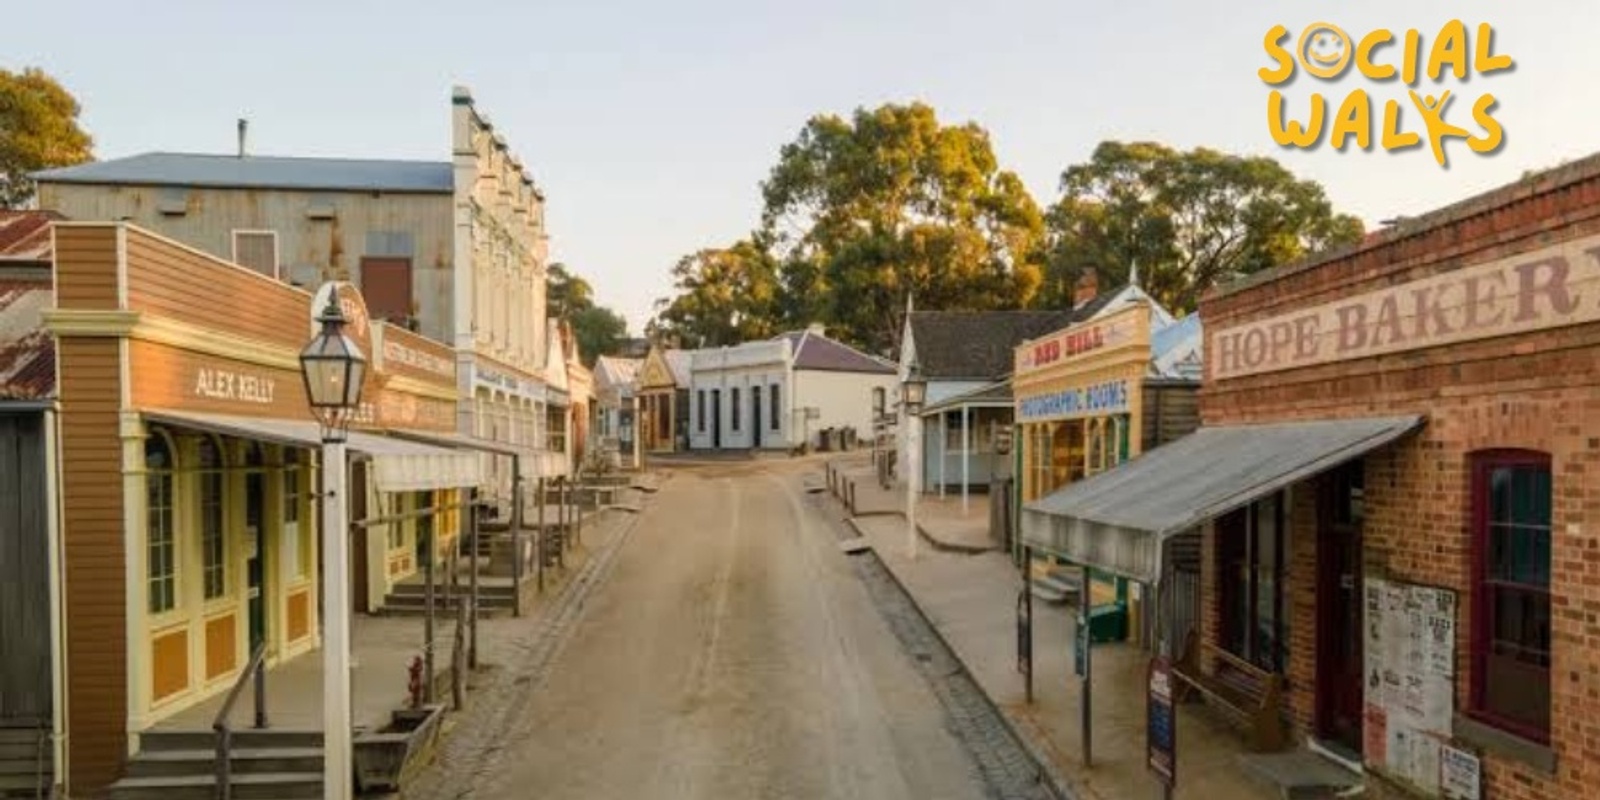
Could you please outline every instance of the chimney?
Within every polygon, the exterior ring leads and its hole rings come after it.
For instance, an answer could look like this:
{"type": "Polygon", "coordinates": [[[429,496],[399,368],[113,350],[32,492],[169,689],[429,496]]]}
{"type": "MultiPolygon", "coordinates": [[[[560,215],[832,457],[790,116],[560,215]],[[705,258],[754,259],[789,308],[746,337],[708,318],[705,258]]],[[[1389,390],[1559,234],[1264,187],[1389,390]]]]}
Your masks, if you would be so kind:
{"type": "Polygon", "coordinates": [[[1098,286],[1098,279],[1096,273],[1091,269],[1083,274],[1078,280],[1074,289],[1074,295],[1073,308],[1081,308],[1097,296],[1098,286]]]}
{"type": "Polygon", "coordinates": [[[248,120],[244,118],[240,118],[237,122],[238,157],[242,159],[247,155],[247,140],[248,120]]]}

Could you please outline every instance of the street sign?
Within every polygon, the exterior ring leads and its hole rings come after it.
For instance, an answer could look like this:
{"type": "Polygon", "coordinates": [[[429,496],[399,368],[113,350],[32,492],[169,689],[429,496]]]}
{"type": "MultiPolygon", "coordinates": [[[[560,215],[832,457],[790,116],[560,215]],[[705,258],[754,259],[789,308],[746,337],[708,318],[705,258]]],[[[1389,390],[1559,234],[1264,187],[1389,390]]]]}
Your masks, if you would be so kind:
{"type": "Polygon", "coordinates": [[[1176,735],[1177,727],[1173,699],[1171,665],[1167,658],[1159,656],[1150,661],[1147,704],[1148,709],[1147,730],[1147,761],[1149,770],[1156,775],[1169,792],[1175,785],[1176,757],[1176,735]]]}
{"type": "Polygon", "coordinates": [[[820,418],[820,409],[816,407],[808,407],[804,409],[806,420],[816,420],[820,418]]]}

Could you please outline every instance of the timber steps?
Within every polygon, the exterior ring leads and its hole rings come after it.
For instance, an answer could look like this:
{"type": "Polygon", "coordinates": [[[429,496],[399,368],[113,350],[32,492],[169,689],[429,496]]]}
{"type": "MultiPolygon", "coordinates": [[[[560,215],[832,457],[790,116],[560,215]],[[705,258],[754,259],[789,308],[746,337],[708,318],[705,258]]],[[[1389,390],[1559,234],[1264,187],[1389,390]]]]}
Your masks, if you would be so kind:
{"type": "Polygon", "coordinates": [[[46,728],[24,727],[0,727],[0,798],[26,798],[49,797],[53,780],[53,750],[50,731],[46,728]]]}
{"type": "MultiPolygon", "coordinates": [[[[322,797],[323,750],[321,732],[284,729],[257,730],[244,728],[233,731],[232,774],[231,778],[232,796],[241,800],[287,800],[322,797]]],[[[109,787],[110,800],[203,800],[214,797],[216,786],[215,735],[209,731],[148,731],[141,735],[141,751],[129,761],[124,778],[109,787]]]]}

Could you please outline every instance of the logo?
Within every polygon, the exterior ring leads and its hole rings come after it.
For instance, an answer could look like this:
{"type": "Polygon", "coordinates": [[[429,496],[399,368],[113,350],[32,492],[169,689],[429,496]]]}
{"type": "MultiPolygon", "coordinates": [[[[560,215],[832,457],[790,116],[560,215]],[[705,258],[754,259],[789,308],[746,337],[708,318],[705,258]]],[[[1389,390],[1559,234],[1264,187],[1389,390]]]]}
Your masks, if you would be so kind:
{"type": "Polygon", "coordinates": [[[1499,100],[1489,91],[1482,94],[1471,104],[1470,115],[1479,132],[1475,133],[1446,119],[1455,89],[1436,90],[1434,86],[1451,77],[1464,88],[1472,75],[1485,76],[1514,69],[1512,56],[1494,52],[1494,28],[1483,22],[1472,35],[1461,20],[1450,20],[1433,36],[1411,28],[1398,36],[1386,29],[1371,30],[1357,39],[1332,22],[1314,22],[1303,29],[1289,50],[1291,31],[1283,25],[1274,26],[1265,36],[1264,49],[1272,64],[1257,71],[1262,81],[1275,88],[1269,93],[1267,115],[1270,134],[1279,146],[1312,150],[1326,138],[1333,148],[1343,152],[1353,140],[1362,151],[1371,149],[1375,137],[1385,151],[1407,150],[1427,142],[1438,164],[1449,167],[1444,144],[1448,139],[1463,139],[1471,151],[1483,155],[1495,153],[1504,141],[1505,129],[1492,113],[1499,100]],[[1398,82],[1406,88],[1406,102],[1394,98],[1383,101],[1379,116],[1366,88],[1354,88],[1336,107],[1320,92],[1313,93],[1303,122],[1295,118],[1283,91],[1300,72],[1320,81],[1336,82],[1352,69],[1377,86],[1398,82]],[[1414,109],[1422,126],[1407,126],[1405,116],[1414,109]]]}

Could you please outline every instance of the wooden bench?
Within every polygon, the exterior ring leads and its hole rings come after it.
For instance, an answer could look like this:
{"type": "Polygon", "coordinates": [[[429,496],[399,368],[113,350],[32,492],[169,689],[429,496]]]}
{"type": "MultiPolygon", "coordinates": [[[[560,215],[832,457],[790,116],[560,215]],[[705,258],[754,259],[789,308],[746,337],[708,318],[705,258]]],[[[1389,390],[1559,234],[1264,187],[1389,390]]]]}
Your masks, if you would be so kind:
{"type": "Polygon", "coordinates": [[[1200,642],[1197,631],[1191,630],[1186,638],[1183,653],[1172,669],[1178,684],[1174,700],[1182,703],[1191,688],[1205,696],[1208,703],[1246,726],[1252,748],[1260,753],[1280,750],[1286,745],[1286,733],[1281,719],[1283,687],[1282,676],[1264,670],[1215,645],[1200,642]],[[1203,656],[1213,656],[1217,663],[1216,671],[1208,675],[1201,670],[1203,656]]]}

